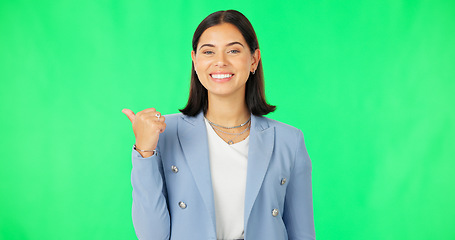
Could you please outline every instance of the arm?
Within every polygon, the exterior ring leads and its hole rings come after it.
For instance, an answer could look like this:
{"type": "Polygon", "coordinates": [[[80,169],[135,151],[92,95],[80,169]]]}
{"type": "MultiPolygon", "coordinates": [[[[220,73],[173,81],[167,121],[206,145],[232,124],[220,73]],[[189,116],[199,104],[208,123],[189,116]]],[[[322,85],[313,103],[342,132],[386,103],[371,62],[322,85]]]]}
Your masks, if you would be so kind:
{"type": "Polygon", "coordinates": [[[145,158],[143,158],[137,150],[133,150],[132,157],[133,168],[131,175],[131,179],[133,190],[132,197],[133,195],[132,215],[133,223],[137,237],[142,240],[157,239],[162,240],[169,239],[170,235],[170,218],[167,206],[165,192],[165,186],[161,161],[159,153],[159,149],[157,149],[158,153],[159,154],[145,158]]]}
{"type": "Polygon", "coordinates": [[[153,156],[146,152],[142,155],[137,151],[133,149],[132,158],[133,170],[132,168],[131,179],[133,190],[132,196],[133,198],[132,212],[133,224],[138,238],[146,240],[151,239],[157,239],[162,240],[169,239],[170,233],[170,217],[166,202],[167,197],[163,170],[159,152],[158,142],[160,133],[163,133],[166,127],[165,118],[154,108],[149,108],[135,114],[131,109],[123,109],[122,111],[128,118],[131,121],[136,140],[137,149],[147,150],[156,149],[158,154],[153,156]]]}
{"type": "Polygon", "coordinates": [[[285,224],[288,234],[290,240],[296,239],[307,240],[315,240],[315,235],[313,213],[312,193],[311,176],[311,162],[304,143],[303,134],[300,130],[298,133],[297,140],[298,146],[296,152],[294,166],[289,181],[286,192],[283,220],[285,224]]]}

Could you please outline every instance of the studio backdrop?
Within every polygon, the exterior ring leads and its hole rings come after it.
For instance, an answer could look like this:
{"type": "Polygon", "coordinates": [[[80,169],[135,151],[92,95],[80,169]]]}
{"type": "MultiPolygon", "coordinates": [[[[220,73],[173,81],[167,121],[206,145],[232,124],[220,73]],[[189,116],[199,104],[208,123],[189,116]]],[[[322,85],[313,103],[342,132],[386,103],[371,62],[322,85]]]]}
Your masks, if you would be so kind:
{"type": "Polygon", "coordinates": [[[10,240],[135,239],[131,216],[131,150],[134,140],[131,123],[121,111],[125,107],[137,112],[152,106],[164,114],[177,113],[187,102],[191,65],[191,37],[200,21],[215,10],[238,9],[250,19],[258,35],[265,75],[267,100],[278,109],[267,116],[302,129],[313,166],[313,194],[316,235],[319,240],[455,239],[455,176],[455,96],[455,2],[448,0],[401,0],[367,1],[310,0],[298,1],[233,1],[81,0],[77,1],[47,0],[33,1],[14,0],[0,2],[0,142],[0,239],[10,240]]]}

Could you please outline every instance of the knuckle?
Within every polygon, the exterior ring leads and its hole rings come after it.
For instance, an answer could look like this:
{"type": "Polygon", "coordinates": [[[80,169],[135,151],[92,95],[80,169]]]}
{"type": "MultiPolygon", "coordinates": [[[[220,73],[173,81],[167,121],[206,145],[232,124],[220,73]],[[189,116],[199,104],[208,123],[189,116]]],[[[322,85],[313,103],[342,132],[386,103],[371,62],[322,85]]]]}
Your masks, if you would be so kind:
{"type": "Polygon", "coordinates": [[[146,116],[148,112],[147,113],[147,109],[146,109],[144,110],[143,110],[137,113],[137,115],[142,116],[146,115],[144,116],[146,116]]]}

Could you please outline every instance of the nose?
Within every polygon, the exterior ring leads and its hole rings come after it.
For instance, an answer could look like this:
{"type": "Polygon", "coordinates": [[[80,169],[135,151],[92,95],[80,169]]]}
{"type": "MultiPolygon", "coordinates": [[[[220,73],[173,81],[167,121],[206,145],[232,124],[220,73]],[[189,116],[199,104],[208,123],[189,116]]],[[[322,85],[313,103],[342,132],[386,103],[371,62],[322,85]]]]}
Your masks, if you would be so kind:
{"type": "Polygon", "coordinates": [[[217,55],[215,61],[215,66],[218,67],[222,67],[226,66],[228,61],[226,57],[226,54],[222,52],[218,54],[217,55]]]}

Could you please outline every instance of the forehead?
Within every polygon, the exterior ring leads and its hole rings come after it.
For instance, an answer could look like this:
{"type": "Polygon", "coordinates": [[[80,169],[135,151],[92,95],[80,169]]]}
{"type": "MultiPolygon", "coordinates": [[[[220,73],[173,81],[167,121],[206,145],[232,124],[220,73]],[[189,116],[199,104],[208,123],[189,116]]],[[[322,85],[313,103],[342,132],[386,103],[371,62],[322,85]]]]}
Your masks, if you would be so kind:
{"type": "Polygon", "coordinates": [[[199,40],[198,46],[205,44],[212,44],[216,46],[223,46],[229,43],[234,42],[239,42],[246,46],[247,46],[246,42],[242,34],[235,25],[228,23],[221,23],[223,24],[216,25],[205,30],[202,34],[199,40]]]}

